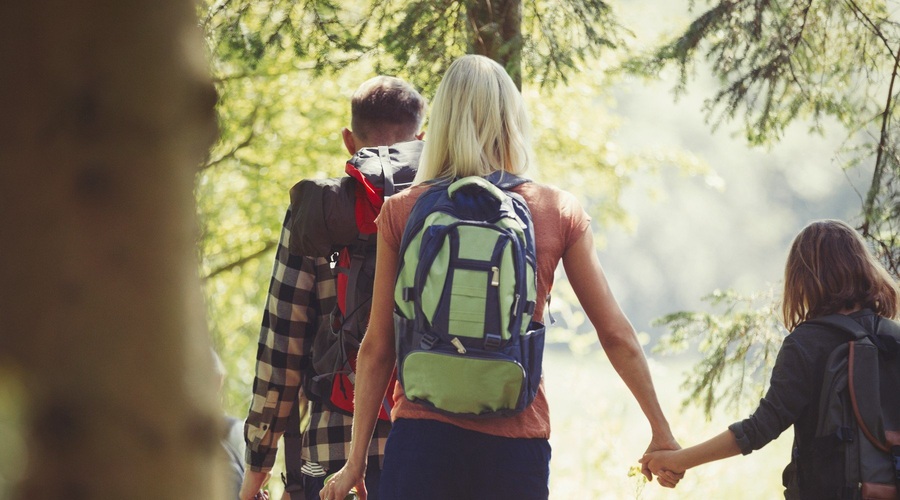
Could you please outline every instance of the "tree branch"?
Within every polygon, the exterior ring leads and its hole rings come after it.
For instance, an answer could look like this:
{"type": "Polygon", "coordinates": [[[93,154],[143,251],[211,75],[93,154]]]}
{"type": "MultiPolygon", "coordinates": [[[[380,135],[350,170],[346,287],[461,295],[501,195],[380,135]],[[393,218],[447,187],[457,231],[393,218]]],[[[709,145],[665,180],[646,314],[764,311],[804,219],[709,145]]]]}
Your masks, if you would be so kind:
{"type": "Polygon", "coordinates": [[[201,278],[204,282],[220,274],[242,266],[247,263],[263,255],[274,248],[278,245],[278,241],[268,241],[262,249],[247,256],[241,258],[236,261],[215,269],[205,276],[201,278]]]}
{"type": "Polygon", "coordinates": [[[900,66],[900,46],[894,56],[894,63],[891,75],[890,83],[887,94],[887,98],[882,117],[882,122],[879,143],[877,149],[877,153],[872,180],[863,208],[864,221],[862,232],[864,236],[870,236],[869,231],[873,216],[874,208],[877,196],[880,190],[881,184],[886,162],[885,155],[889,133],[888,127],[893,104],[893,90],[900,66]]]}
{"type": "Polygon", "coordinates": [[[228,152],[216,159],[207,162],[199,167],[198,172],[204,171],[226,160],[234,157],[238,151],[248,146],[252,142],[255,137],[255,132],[251,126],[250,132],[247,137],[228,152]]]}
{"type": "Polygon", "coordinates": [[[889,53],[893,53],[893,50],[890,44],[890,42],[878,26],[858,5],[855,0],[846,0],[855,16],[864,24],[868,24],[871,29],[871,32],[883,42],[889,53]]]}

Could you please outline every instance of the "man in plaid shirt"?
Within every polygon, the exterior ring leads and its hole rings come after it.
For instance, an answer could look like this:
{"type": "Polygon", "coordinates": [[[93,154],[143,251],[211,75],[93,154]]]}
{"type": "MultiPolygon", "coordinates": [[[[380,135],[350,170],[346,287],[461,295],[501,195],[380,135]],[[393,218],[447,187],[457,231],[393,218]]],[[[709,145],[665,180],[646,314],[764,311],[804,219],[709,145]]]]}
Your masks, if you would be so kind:
{"type": "MultiPolygon", "coordinates": [[[[240,494],[240,500],[263,498],[262,489],[275,462],[279,439],[287,429],[290,413],[295,404],[306,404],[301,386],[319,323],[327,320],[336,303],[336,281],[328,259],[292,254],[289,249],[291,211],[288,207],[276,256],[260,333],[252,400],[244,430],[247,447],[247,466],[240,494]]],[[[408,83],[396,78],[380,76],[364,82],[353,95],[351,102],[351,129],[343,128],[343,143],[352,156],[361,148],[387,145],[420,139],[426,101],[408,83]]],[[[304,498],[317,499],[326,475],[342,468],[349,450],[352,417],[327,410],[321,402],[311,401],[308,406],[309,426],[303,433],[302,458],[302,481],[304,498]]],[[[379,421],[369,450],[370,464],[366,479],[370,498],[376,500],[384,447],[390,428],[389,422],[379,421]]]]}

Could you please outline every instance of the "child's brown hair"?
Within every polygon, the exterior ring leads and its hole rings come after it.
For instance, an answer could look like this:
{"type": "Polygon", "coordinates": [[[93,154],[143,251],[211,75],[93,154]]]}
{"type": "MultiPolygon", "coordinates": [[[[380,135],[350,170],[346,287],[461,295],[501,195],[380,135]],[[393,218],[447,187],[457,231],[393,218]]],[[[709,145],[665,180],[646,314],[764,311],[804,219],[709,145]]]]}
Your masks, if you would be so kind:
{"type": "Polygon", "coordinates": [[[866,244],[858,232],[844,222],[836,220],[822,220],[809,223],[794,239],[786,262],[784,281],[783,320],[787,330],[792,330],[803,321],[825,315],[860,308],[869,308],[884,317],[895,318],[900,310],[900,288],[897,283],[867,248],[866,244]]]}

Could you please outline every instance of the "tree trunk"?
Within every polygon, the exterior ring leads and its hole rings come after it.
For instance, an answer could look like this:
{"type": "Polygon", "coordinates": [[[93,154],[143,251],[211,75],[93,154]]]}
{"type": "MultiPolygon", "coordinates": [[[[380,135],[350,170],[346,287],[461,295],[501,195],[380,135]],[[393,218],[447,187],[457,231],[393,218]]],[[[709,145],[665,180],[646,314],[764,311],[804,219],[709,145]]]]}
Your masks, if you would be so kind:
{"type": "Polygon", "coordinates": [[[518,88],[522,86],[521,62],[523,41],[521,30],[522,22],[522,0],[477,0],[468,5],[468,15],[470,27],[472,48],[470,52],[488,57],[500,63],[506,69],[518,88]]]}
{"type": "Polygon", "coordinates": [[[207,75],[202,40],[192,2],[181,0],[43,0],[5,3],[0,22],[0,170],[0,317],[3,321],[0,359],[23,387],[27,468],[15,498],[42,499],[114,499],[225,498],[218,472],[220,418],[197,273],[193,175],[214,137],[214,90],[207,75]]]}

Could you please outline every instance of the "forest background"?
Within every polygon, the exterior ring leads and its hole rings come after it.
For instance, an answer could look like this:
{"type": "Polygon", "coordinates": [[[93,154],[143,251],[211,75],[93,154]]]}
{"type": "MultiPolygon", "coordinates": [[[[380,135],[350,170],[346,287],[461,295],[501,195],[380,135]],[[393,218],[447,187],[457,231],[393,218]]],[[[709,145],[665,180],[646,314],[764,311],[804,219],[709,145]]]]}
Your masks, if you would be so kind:
{"type": "MultiPolygon", "coordinates": [[[[894,83],[900,58],[896,3],[872,0],[719,2],[574,0],[546,2],[492,2],[320,2],[222,0],[201,4],[198,10],[216,90],[219,137],[196,174],[195,195],[201,232],[197,248],[211,342],[228,369],[222,404],[228,414],[246,416],[261,314],[288,190],[299,178],[339,176],[345,157],[338,132],[349,122],[349,96],[359,83],[380,71],[408,78],[430,98],[445,65],[463,52],[481,52],[499,59],[521,84],[535,127],[538,165],[533,177],[574,192],[593,216],[601,260],[619,301],[646,343],[663,405],[684,446],[715,434],[751,409],[765,387],[765,378],[783,334],[776,315],[781,273],[789,239],[811,218],[842,218],[860,228],[896,274],[898,207],[894,83]],[[495,15],[474,37],[470,27],[495,15]],[[510,6],[523,16],[505,24],[510,6]]],[[[780,470],[788,460],[789,432],[766,450],[693,471],[675,492],[644,484],[631,469],[649,438],[639,412],[597,346],[596,339],[560,273],[550,311],[556,316],[545,371],[554,416],[552,497],[617,498],[770,498],[780,496],[780,470]]],[[[15,409],[3,409],[0,490],[20,474],[25,444],[13,434],[15,409]]]]}

